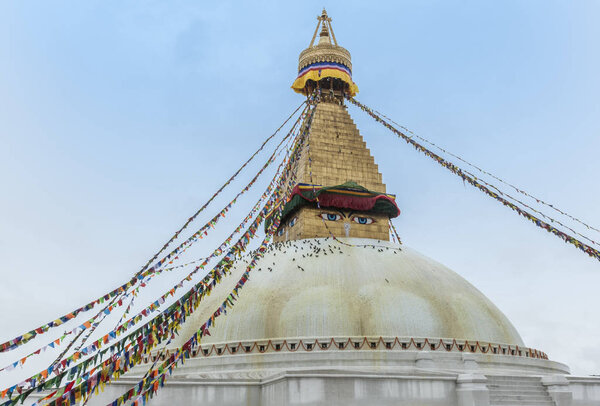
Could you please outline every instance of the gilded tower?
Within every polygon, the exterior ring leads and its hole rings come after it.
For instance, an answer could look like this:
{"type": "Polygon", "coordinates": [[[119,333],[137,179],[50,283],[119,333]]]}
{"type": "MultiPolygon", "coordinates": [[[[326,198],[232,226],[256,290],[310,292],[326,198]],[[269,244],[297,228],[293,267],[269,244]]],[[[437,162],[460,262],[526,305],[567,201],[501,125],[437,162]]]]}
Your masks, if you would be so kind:
{"type": "Polygon", "coordinates": [[[353,96],[359,91],[352,79],[351,54],[338,44],[331,24],[331,20],[323,10],[308,48],[302,51],[299,58],[298,76],[292,86],[295,91],[308,96],[317,91],[319,97],[306,141],[295,169],[297,184],[284,210],[282,222],[274,241],[281,241],[332,236],[339,237],[353,237],[389,240],[389,219],[399,214],[394,195],[388,195],[376,163],[348,112],[344,102],[345,96],[353,96]],[[319,41],[314,43],[319,32],[319,41]]]}

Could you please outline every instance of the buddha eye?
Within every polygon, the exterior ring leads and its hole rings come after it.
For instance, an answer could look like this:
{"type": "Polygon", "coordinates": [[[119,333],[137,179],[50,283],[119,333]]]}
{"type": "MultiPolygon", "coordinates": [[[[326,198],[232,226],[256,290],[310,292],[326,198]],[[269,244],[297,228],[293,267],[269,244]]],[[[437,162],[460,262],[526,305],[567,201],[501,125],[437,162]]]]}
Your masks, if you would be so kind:
{"type": "Polygon", "coordinates": [[[351,219],[355,222],[359,224],[370,224],[374,222],[374,219],[370,217],[355,216],[351,219]]]}
{"type": "Polygon", "coordinates": [[[297,221],[297,217],[294,217],[289,223],[289,227],[293,227],[296,223],[297,221]]]}
{"type": "Polygon", "coordinates": [[[282,236],[284,233],[284,228],[281,228],[281,229],[277,231],[277,235],[280,236],[282,236]]]}
{"type": "Polygon", "coordinates": [[[340,214],[330,213],[321,213],[320,216],[323,219],[329,221],[337,221],[342,219],[342,217],[340,214]]]}

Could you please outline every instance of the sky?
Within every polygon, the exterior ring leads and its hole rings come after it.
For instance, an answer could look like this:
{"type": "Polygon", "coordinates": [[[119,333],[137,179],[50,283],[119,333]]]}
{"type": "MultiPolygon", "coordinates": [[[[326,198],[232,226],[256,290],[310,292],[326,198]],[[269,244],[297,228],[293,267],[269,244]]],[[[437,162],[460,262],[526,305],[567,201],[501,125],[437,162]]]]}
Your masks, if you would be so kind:
{"type": "MultiPolygon", "coordinates": [[[[360,90],[357,99],[433,142],[600,229],[598,175],[600,171],[600,83],[599,24],[600,3],[593,1],[431,1],[230,2],[159,1],[0,2],[0,242],[0,341],[5,341],[83,305],[128,280],[255,150],[303,100],[289,88],[296,75],[298,54],[309,44],[318,15],[325,4],[339,43],[352,53],[353,77],[360,90]]],[[[403,243],[453,269],[487,295],[511,320],[528,346],[545,351],[551,359],[568,364],[575,375],[600,374],[600,263],[527,221],[462,181],[353,107],[349,109],[402,212],[395,222],[403,243]]],[[[268,155],[262,154],[200,218],[197,227],[217,212],[252,176],[268,155]]],[[[0,371],[0,388],[29,375],[53,355],[45,355],[9,375],[0,371]]],[[[142,305],[182,275],[161,275],[136,303],[142,305]]],[[[224,225],[235,225],[259,193],[243,198],[224,225]]],[[[224,229],[189,254],[190,259],[200,256],[227,234],[224,229]]],[[[600,240],[600,234],[571,221],[566,223],[594,240],[600,240]]],[[[34,347],[0,355],[2,367],[34,347]]]]}

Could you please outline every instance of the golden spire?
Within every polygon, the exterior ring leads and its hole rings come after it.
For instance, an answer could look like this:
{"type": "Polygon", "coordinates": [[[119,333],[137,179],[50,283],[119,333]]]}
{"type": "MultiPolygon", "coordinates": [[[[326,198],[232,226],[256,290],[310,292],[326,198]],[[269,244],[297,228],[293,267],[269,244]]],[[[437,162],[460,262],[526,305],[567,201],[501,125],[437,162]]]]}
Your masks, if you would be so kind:
{"type": "Polygon", "coordinates": [[[301,52],[299,59],[299,74],[292,88],[298,92],[310,96],[316,88],[319,93],[307,138],[293,169],[297,184],[293,187],[288,200],[284,206],[280,225],[274,238],[276,242],[329,236],[366,238],[389,241],[389,218],[396,217],[400,212],[395,202],[395,196],[386,194],[386,186],[371,154],[343,103],[346,96],[355,94],[358,90],[351,78],[351,61],[349,52],[337,44],[330,18],[324,10],[317,18],[318,22],[308,48],[301,52]],[[319,41],[314,45],[318,33],[319,41]]]}

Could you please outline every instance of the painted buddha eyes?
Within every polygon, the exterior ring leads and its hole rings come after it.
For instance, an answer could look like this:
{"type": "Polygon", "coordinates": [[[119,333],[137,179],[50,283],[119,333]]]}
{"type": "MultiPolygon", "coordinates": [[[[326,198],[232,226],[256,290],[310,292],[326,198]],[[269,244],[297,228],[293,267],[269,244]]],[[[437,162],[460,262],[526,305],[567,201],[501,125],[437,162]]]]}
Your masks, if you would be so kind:
{"type": "Polygon", "coordinates": [[[329,221],[337,221],[342,219],[342,217],[340,214],[332,213],[321,213],[320,215],[322,219],[329,221]]]}
{"type": "MultiPolygon", "coordinates": [[[[297,217],[295,217],[291,220],[290,220],[287,227],[291,228],[292,227],[295,225],[297,221],[297,217]]],[[[282,236],[283,236],[285,232],[286,232],[285,227],[281,227],[277,232],[277,236],[281,237],[282,236]]]]}
{"type": "Polygon", "coordinates": [[[376,221],[373,218],[365,216],[351,215],[345,216],[347,215],[342,216],[342,214],[332,213],[321,213],[320,216],[323,220],[332,221],[336,221],[343,220],[344,217],[346,217],[358,224],[366,225],[371,224],[376,221]]]}
{"type": "Polygon", "coordinates": [[[370,224],[374,222],[374,221],[371,217],[353,216],[352,219],[355,222],[359,224],[370,224]]]}

